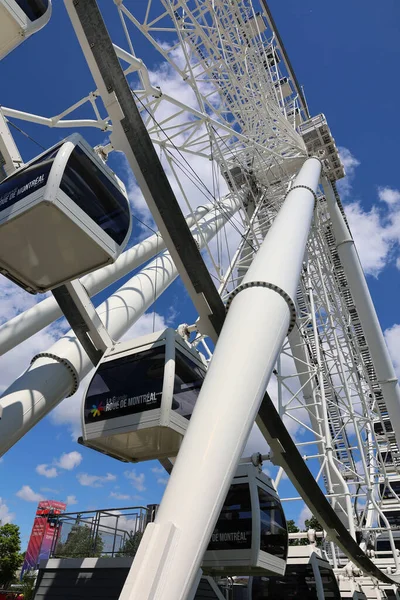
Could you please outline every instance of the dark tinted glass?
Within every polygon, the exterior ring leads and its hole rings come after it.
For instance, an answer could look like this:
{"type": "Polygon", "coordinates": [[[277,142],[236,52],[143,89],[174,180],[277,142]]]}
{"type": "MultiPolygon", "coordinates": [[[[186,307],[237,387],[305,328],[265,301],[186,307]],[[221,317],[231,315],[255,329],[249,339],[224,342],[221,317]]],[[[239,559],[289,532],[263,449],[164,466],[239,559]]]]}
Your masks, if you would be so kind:
{"type": "Polygon", "coordinates": [[[383,499],[395,499],[395,497],[391,490],[398,496],[400,497],[400,481],[394,481],[390,483],[391,489],[387,486],[385,488],[385,484],[380,484],[380,493],[383,499]]]}
{"type": "Polygon", "coordinates": [[[231,486],[222,509],[208,547],[208,550],[231,550],[250,549],[252,540],[252,516],[250,494],[250,490],[247,482],[242,484],[235,484],[231,486]]]}
{"type": "Polygon", "coordinates": [[[185,355],[177,349],[176,354],[176,361],[174,387],[173,400],[172,409],[179,414],[188,419],[190,419],[204,379],[204,371],[185,355]]]}
{"type": "Polygon", "coordinates": [[[85,400],[85,424],[160,408],[162,394],[165,360],[165,347],[161,346],[140,353],[106,362],[100,365],[88,389],[85,400]]]}
{"type": "Polygon", "coordinates": [[[27,167],[19,171],[0,183],[0,211],[1,211],[13,205],[27,196],[46,185],[52,163],[52,160],[44,164],[41,163],[27,167]]]}
{"type": "Polygon", "coordinates": [[[323,567],[319,567],[319,571],[321,576],[324,593],[324,599],[327,600],[331,599],[336,600],[340,600],[341,598],[337,580],[332,570],[323,567]]]}
{"type": "Polygon", "coordinates": [[[375,422],[373,426],[374,428],[375,433],[379,435],[384,433],[384,431],[388,432],[392,432],[393,430],[390,420],[384,420],[384,422],[379,421],[375,422]],[[384,428],[385,425],[385,430],[384,428]]]}
{"type": "Polygon", "coordinates": [[[86,154],[78,145],[72,152],[63,175],[60,187],[81,209],[120,246],[124,240],[130,227],[130,214],[129,203],[122,193],[86,154]]]}
{"type": "Polygon", "coordinates": [[[314,573],[311,565],[287,565],[285,575],[281,577],[254,577],[252,583],[252,589],[251,600],[263,600],[266,598],[273,600],[318,600],[314,573]]]}
{"type": "MultiPolygon", "coordinates": [[[[384,511],[384,514],[388,521],[392,529],[395,528],[400,528],[400,510],[395,510],[397,511],[384,511]]],[[[379,523],[381,527],[385,527],[386,526],[382,518],[383,517],[379,517],[379,523]]]]}
{"type": "Polygon", "coordinates": [[[61,142],[61,143],[51,149],[40,156],[34,160],[30,162],[29,167],[33,165],[39,164],[44,162],[48,160],[54,159],[54,158],[60,149],[60,148],[63,144],[63,142],[61,142]]]}
{"type": "Polygon", "coordinates": [[[389,451],[387,452],[381,452],[382,460],[383,463],[385,464],[389,464],[393,462],[392,455],[393,454],[389,451]]]}
{"type": "Polygon", "coordinates": [[[273,496],[265,490],[258,486],[258,492],[260,507],[261,535],[260,540],[260,549],[265,552],[272,554],[277,557],[286,560],[288,544],[288,535],[286,525],[286,521],[282,507],[278,499],[273,496]]]}
{"type": "Polygon", "coordinates": [[[16,0],[16,2],[20,8],[24,11],[28,18],[32,21],[34,21],[42,16],[46,12],[49,3],[48,0],[16,0]]]}
{"type": "MultiPolygon", "coordinates": [[[[376,544],[376,550],[379,552],[385,552],[387,557],[388,556],[392,557],[393,555],[390,542],[388,538],[384,538],[378,537],[376,544]]],[[[400,539],[395,537],[394,538],[394,543],[396,548],[400,550],[400,539]]],[[[382,558],[386,555],[379,555],[378,558],[382,558]]]]}

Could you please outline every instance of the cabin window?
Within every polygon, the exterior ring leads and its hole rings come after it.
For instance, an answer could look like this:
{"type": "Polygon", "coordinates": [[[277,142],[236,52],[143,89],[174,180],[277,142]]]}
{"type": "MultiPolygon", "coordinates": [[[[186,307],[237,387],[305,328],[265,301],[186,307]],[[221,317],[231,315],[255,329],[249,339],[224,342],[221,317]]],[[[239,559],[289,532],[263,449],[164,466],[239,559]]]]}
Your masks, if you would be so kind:
{"type": "Polygon", "coordinates": [[[384,422],[380,421],[376,421],[373,426],[374,430],[377,435],[382,435],[385,431],[387,432],[393,432],[393,428],[391,423],[390,420],[385,420],[384,422]],[[384,429],[385,426],[385,430],[384,429]]]}
{"type": "Polygon", "coordinates": [[[33,164],[15,173],[0,184],[0,211],[4,210],[15,204],[19,201],[46,185],[52,164],[52,161],[43,163],[33,164]]]}
{"type": "MultiPolygon", "coordinates": [[[[395,510],[397,511],[384,511],[384,514],[388,521],[391,528],[394,529],[399,529],[400,527],[400,510],[395,510]]],[[[379,517],[379,523],[381,527],[386,527],[386,526],[382,517],[379,517]]]]}
{"type": "Polygon", "coordinates": [[[281,577],[280,576],[262,577],[254,577],[252,585],[252,600],[264,600],[264,598],[270,598],[274,600],[296,600],[300,598],[303,600],[318,600],[316,585],[313,569],[311,565],[287,565],[285,575],[281,577]]]}
{"type": "MultiPolygon", "coordinates": [[[[376,543],[376,551],[380,553],[386,553],[384,554],[379,554],[377,558],[393,558],[393,554],[389,538],[383,539],[379,536],[376,543]]],[[[394,537],[394,544],[396,549],[400,551],[400,539],[394,537]]]]}
{"type": "Polygon", "coordinates": [[[204,371],[199,367],[193,361],[180,351],[176,349],[175,366],[175,374],[173,398],[172,409],[185,418],[190,419],[204,379],[204,371]]]}
{"type": "Polygon", "coordinates": [[[249,483],[242,484],[235,484],[231,486],[211,538],[208,548],[209,551],[220,550],[234,550],[251,549],[252,537],[252,513],[249,483]]]}
{"type": "Polygon", "coordinates": [[[69,158],[62,179],[60,187],[83,211],[119,245],[123,243],[130,226],[130,213],[129,204],[123,194],[95,163],[80,147],[76,146],[69,158]]]}
{"type": "Polygon", "coordinates": [[[284,513],[281,505],[278,499],[260,487],[257,487],[260,507],[261,536],[260,541],[260,549],[277,557],[286,560],[288,544],[288,537],[284,513]]]}
{"type": "Polygon", "coordinates": [[[48,8],[48,4],[49,4],[48,0],[16,0],[17,5],[23,10],[28,18],[32,21],[34,21],[41,17],[46,11],[48,8]]]}
{"type": "Polygon", "coordinates": [[[165,347],[161,346],[139,353],[101,363],[90,384],[85,399],[85,423],[91,423],[160,408],[162,395],[165,360],[165,347]]]}
{"type": "Polygon", "coordinates": [[[380,484],[380,492],[382,499],[395,499],[393,492],[400,497],[400,481],[394,481],[390,483],[391,489],[386,485],[385,487],[385,484],[380,484]]]}

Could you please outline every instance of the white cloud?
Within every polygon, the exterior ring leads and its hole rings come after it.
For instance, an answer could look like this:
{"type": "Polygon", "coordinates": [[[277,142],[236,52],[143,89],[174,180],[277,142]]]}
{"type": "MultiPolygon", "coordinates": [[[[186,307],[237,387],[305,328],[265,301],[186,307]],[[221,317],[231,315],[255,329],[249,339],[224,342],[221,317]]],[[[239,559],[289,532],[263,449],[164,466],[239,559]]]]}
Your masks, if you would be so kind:
{"type": "Polygon", "coordinates": [[[146,487],[144,486],[145,474],[141,473],[137,475],[135,470],[131,470],[133,471],[125,471],[124,474],[126,478],[128,478],[135,489],[141,492],[146,490],[146,487]]]}
{"type": "Polygon", "coordinates": [[[48,478],[54,478],[58,476],[58,472],[56,468],[55,467],[51,467],[47,464],[38,464],[36,468],[36,472],[40,475],[44,476],[48,478]]]}
{"type": "Polygon", "coordinates": [[[0,498],[0,524],[4,525],[9,523],[13,521],[15,517],[15,514],[10,512],[7,505],[3,501],[1,497],[0,498]]]}
{"type": "Polygon", "coordinates": [[[83,486],[96,487],[102,487],[104,483],[116,480],[116,476],[110,473],[108,473],[104,476],[90,475],[86,473],[81,473],[77,475],[78,482],[83,486]]]}
{"type": "Polygon", "coordinates": [[[69,453],[63,453],[60,458],[53,461],[53,465],[57,466],[51,466],[47,464],[39,464],[36,468],[36,472],[40,475],[44,476],[48,478],[54,478],[58,476],[59,472],[56,467],[67,470],[71,470],[77,466],[81,463],[83,457],[78,451],[73,451],[69,453]]]}
{"type": "Polygon", "coordinates": [[[350,150],[344,147],[338,147],[339,154],[342,162],[344,166],[346,173],[345,179],[338,180],[337,184],[338,190],[343,198],[346,198],[350,193],[352,189],[352,182],[355,174],[355,170],[360,164],[359,160],[352,154],[350,150]]]}
{"type": "Polygon", "coordinates": [[[377,277],[388,264],[395,263],[397,268],[400,269],[400,190],[381,186],[378,190],[378,202],[375,202],[370,210],[365,210],[360,201],[355,201],[344,205],[345,210],[356,245],[364,271],[368,274],[377,277]]]}
{"type": "Polygon", "coordinates": [[[75,495],[68,495],[66,500],[65,501],[66,505],[67,503],[67,507],[73,505],[77,504],[78,502],[75,495]]]}
{"type": "Polygon", "coordinates": [[[390,251],[394,241],[391,237],[388,224],[386,224],[377,206],[375,206],[369,211],[365,211],[358,201],[345,206],[345,211],[360,258],[363,268],[366,273],[377,277],[387,263],[390,251]]]}
{"type": "Polygon", "coordinates": [[[151,470],[156,476],[157,483],[161,485],[165,485],[168,483],[168,479],[166,470],[162,467],[154,466],[151,470]]]}
{"type": "Polygon", "coordinates": [[[109,495],[109,497],[114,498],[120,500],[127,500],[131,497],[130,496],[126,494],[122,494],[117,492],[111,492],[109,495]]]}
{"type": "Polygon", "coordinates": [[[150,470],[154,473],[159,474],[165,473],[165,469],[162,467],[154,467],[150,470]]]}
{"type": "Polygon", "coordinates": [[[390,328],[386,329],[384,333],[387,345],[398,377],[400,377],[400,324],[395,324],[390,328]]]}
{"type": "Polygon", "coordinates": [[[297,519],[297,523],[300,529],[305,529],[305,520],[309,520],[312,515],[311,511],[310,510],[307,505],[304,504],[302,509],[297,519]]]}
{"type": "Polygon", "coordinates": [[[120,341],[124,341],[132,339],[146,335],[155,331],[160,331],[168,327],[168,325],[163,315],[150,311],[141,316],[137,322],[133,324],[131,328],[122,336],[120,341]]]}
{"type": "Polygon", "coordinates": [[[56,463],[60,468],[67,470],[72,470],[76,467],[81,463],[83,458],[81,454],[77,451],[73,451],[68,453],[63,453],[56,463]]]}
{"type": "Polygon", "coordinates": [[[270,448],[260,430],[256,424],[254,424],[251,431],[247,442],[242,455],[244,457],[251,457],[255,453],[267,454],[269,452],[270,448]]]}
{"type": "Polygon", "coordinates": [[[399,202],[400,202],[400,192],[399,190],[388,187],[379,187],[378,190],[378,195],[380,200],[385,202],[390,205],[393,205],[399,202]]]}
{"type": "Polygon", "coordinates": [[[44,498],[41,494],[34,492],[30,486],[26,485],[24,485],[16,494],[17,496],[23,500],[30,502],[38,502],[42,500],[44,500],[44,498]]]}
{"type": "Polygon", "coordinates": [[[41,487],[40,490],[42,492],[56,494],[56,495],[60,494],[60,491],[56,489],[45,487],[41,487]]]}

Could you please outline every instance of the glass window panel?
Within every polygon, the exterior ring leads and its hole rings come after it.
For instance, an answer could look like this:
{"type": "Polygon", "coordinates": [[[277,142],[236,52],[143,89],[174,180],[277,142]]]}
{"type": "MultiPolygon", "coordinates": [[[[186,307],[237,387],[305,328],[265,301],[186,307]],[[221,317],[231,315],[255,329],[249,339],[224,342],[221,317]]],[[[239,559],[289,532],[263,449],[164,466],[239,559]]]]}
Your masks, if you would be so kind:
{"type": "Polygon", "coordinates": [[[318,600],[314,573],[311,565],[287,565],[285,576],[258,577],[254,577],[252,583],[252,591],[251,600],[264,600],[266,597],[274,600],[318,600]]]}
{"type": "Polygon", "coordinates": [[[29,167],[27,168],[29,168],[33,165],[39,164],[44,162],[48,160],[54,159],[54,158],[60,149],[63,144],[63,142],[62,142],[57,145],[34,160],[30,162],[29,167]]]}
{"type": "Polygon", "coordinates": [[[88,389],[85,400],[85,424],[160,408],[161,404],[165,361],[165,346],[160,346],[146,351],[103,363],[99,367],[88,389]]]}
{"type": "Polygon", "coordinates": [[[52,161],[44,163],[34,164],[26,168],[19,171],[5,180],[0,185],[0,211],[10,207],[29,195],[46,185],[52,163],[52,161]]]}
{"type": "Polygon", "coordinates": [[[69,159],[63,175],[60,187],[84,212],[118,244],[122,244],[128,232],[130,223],[130,211],[129,204],[122,192],[118,189],[80,147],[76,146],[69,159]]]}
{"type": "Polygon", "coordinates": [[[392,432],[393,430],[390,420],[385,420],[384,423],[385,427],[385,431],[383,426],[383,422],[379,421],[375,422],[374,425],[374,429],[375,433],[379,435],[384,433],[384,431],[389,432],[392,432]]]}
{"type": "Polygon", "coordinates": [[[392,491],[400,497],[400,481],[394,481],[390,483],[391,489],[387,486],[384,485],[386,484],[380,484],[380,493],[383,499],[395,499],[395,497],[392,491]]]}
{"type": "Polygon", "coordinates": [[[393,463],[392,454],[390,451],[383,451],[385,452],[381,452],[382,459],[381,463],[382,461],[384,464],[393,463]]]}
{"type": "MultiPolygon", "coordinates": [[[[395,510],[397,511],[384,511],[384,514],[388,521],[392,529],[395,528],[400,528],[400,510],[395,510]]],[[[379,517],[379,522],[381,527],[385,527],[386,526],[382,518],[383,517],[379,517]]]]}
{"type": "Polygon", "coordinates": [[[16,0],[16,2],[20,8],[24,11],[28,18],[32,21],[34,21],[41,17],[46,11],[48,7],[48,0],[16,0]]]}
{"type": "Polygon", "coordinates": [[[235,484],[231,486],[226,498],[208,547],[208,550],[233,550],[250,549],[252,541],[252,512],[251,507],[250,490],[247,482],[242,484],[235,484]]]}
{"type": "Polygon", "coordinates": [[[176,349],[176,361],[173,400],[172,409],[179,414],[188,419],[190,419],[206,373],[193,361],[180,351],[176,349]]]}
{"type": "Polygon", "coordinates": [[[260,549],[282,559],[286,559],[288,544],[288,536],[285,516],[281,504],[277,498],[260,487],[257,487],[260,506],[261,535],[260,542],[260,549]]]}
{"type": "MultiPolygon", "coordinates": [[[[383,538],[383,540],[381,536],[377,538],[376,547],[376,551],[382,553],[380,552],[385,552],[385,554],[379,554],[378,558],[393,557],[393,555],[390,542],[388,538],[383,538]]],[[[394,538],[394,542],[396,549],[400,550],[400,539],[395,537],[394,538]]]]}

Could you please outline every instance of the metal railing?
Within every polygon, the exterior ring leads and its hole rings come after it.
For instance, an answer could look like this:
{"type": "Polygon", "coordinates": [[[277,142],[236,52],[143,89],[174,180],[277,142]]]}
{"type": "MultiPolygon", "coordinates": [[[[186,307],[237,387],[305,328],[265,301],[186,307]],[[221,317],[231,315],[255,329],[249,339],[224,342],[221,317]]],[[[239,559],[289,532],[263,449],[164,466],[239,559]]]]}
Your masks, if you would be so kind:
{"type": "Polygon", "coordinates": [[[116,557],[123,556],[134,556],[136,552],[147,523],[154,520],[156,508],[153,504],[147,507],[142,506],[136,507],[102,509],[94,511],[83,511],[75,513],[65,513],[51,518],[51,525],[55,528],[51,547],[50,558],[116,557]]]}

